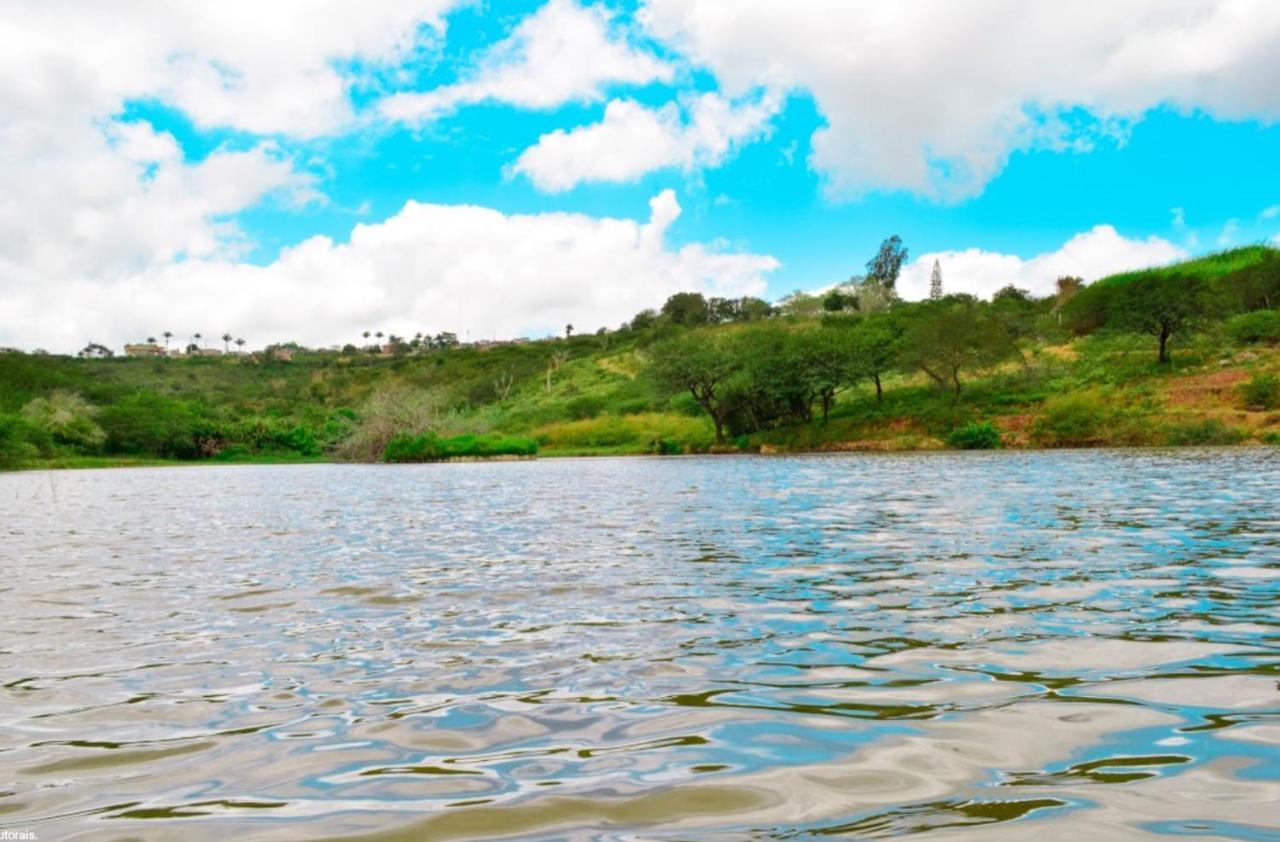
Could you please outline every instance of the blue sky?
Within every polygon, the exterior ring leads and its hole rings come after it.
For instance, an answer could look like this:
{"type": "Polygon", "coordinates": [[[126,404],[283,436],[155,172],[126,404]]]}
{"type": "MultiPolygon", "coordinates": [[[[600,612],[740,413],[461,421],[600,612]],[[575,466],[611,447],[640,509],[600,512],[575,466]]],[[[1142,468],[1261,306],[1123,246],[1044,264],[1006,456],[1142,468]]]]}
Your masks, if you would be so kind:
{"type": "Polygon", "coordinates": [[[937,258],[949,288],[986,294],[1008,282],[1044,292],[1062,272],[1086,277],[1280,236],[1280,98],[1264,80],[1276,78],[1277,4],[1244,0],[1126,0],[1081,13],[1056,4],[885,2],[652,0],[639,3],[335,0],[326,7],[229,3],[186,20],[127,2],[112,11],[137,27],[106,28],[85,3],[69,31],[62,16],[31,7],[14,18],[0,92],[17,128],[0,145],[9,205],[0,212],[0,288],[13,304],[0,318],[0,343],[73,349],[89,339],[118,343],[162,330],[249,333],[251,345],[292,338],[321,345],[345,341],[363,326],[395,332],[452,329],[499,336],[556,331],[564,323],[613,325],[679,289],[770,297],[823,286],[857,273],[883,237],[899,233],[915,257],[902,286],[910,296],[937,258]]]}

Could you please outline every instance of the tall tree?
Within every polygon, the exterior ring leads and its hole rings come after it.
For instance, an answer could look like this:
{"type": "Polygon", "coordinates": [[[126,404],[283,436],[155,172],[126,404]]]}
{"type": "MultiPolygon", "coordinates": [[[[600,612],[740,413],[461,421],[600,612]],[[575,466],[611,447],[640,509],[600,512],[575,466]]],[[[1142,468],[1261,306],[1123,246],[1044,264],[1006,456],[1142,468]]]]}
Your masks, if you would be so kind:
{"type": "Polygon", "coordinates": [[[942,273],[939,260],[935,259],[932,269],[930,284],[930,294],[929,296],[931,300],[940,300],[943,296],[942,273]]]}
{"type": "Polygon", "coordinates": [[[970,297],[953,296],[942,300],[925,304],[912,316],[902,340],[905,361],[922,371],[941,388],[951,390],[953,406],[959,401],[962,389],[961,373],[989,367],[1013,355],[1014,348],[1005,331],[981,303],[970,297]]]}
{"type": "Polygon", "coordinates": [[[653,350],[650,373],[659,389],[669,394],[687,392],[709,414],[714,427],[716,444],[724,444],[725,430],[730,417],[744,402],[746,395],[740,387],[741,367],[729,343],[721,336],[681,336],[656,346],[653,350]]]}
{"type": "Polygon", "coordinates": [[[866,264],[867,272],[866,280],[879,285],[887,290],[894,290],[902,267],[908,258],[908,251],[896,233],[882,242],[876,255],[866,264]]]}
{"type": "Polygon", "coordinates": [[[681,292],[670,296],[664,304],[661,312],[671,323],[688,325],[705,324],[709,318],[708,304],[705,298],[699,293],[681,292]]]}
{"type": "Polygon", "coordinates": [[[224,352],[230,353],[229,352],[230,343],[233,341],[233,337],[228,331],[221,336],[221,338],[224,343],[224,352]]]}
{"type": "Polygon", "coordinates": [[[162,333],[165,343],[165,348],[167,354],[170,340],[174,334],[170,331],[167,330],[162,333]]]}
{"type": "Polygon", "coordinates": [[[1191,329],[1208,316],[1213,305],[1207,283],[1197,276],[1178,274],[1150,274],[1113,286],[1111,293],[1111,300],[1107,306],[1108,323],[1123,329],[1146,333],[1156,338],[1158,363],[1165,364],[1171,361],[1168,345],[1172,337],[1191,329]]]}
{"type": "Polygon", "coordinates": [[[891,314],[875,314],[861,318],[850,333],[848,338],[855,368],[862,376],[870,380],[875,385],[877,405],[883,401],[883,377],[897,367],[900,354],[902,328],[898,320],[891,314]]]}

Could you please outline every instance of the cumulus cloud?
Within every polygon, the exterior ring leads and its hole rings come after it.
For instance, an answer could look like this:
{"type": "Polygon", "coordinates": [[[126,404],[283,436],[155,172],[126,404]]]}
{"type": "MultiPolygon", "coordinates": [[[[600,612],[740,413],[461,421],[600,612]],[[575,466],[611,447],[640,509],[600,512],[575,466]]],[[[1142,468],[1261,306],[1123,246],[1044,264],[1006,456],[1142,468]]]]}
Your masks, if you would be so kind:
{"type": "Polygon", "coordinates": [[[607,11],[599,6],[583,7],[573,0],[552,0],[521,22],[510,36],[485,51],[466,80],[426,92],[393,94],[380,104],[381,113],[390,119],[413,123],[429,121],[464,104],[490,101],[507,103],[527,108],[548,109],[570,102],[600,100],[605,87],[612,84],[641,85],[656,81],[671,81],[674,71],[669,64],[629,44],[624,33],[614,26],[607,11]]]}
{"type": "Polygon", "coordinates": [[[674,102],[652,109],[631,100],[611,100],[600,122],[567,131],[559,130],[543,135],[536,145],[524,151],[512,167],[510,172],[527,176],[541,191],[564,192],[584,182],[628,182],[662,168],[678,167],[688,170],[698,166],[717,166],[732,148],[763,135],[779,104],[772,96],[737,105],[712,92],[692,99],[687,120],[674,102]]]}
{"type": "Polygon", "coordinates": [[[647,0],[640,16],[651,32],[715,74],[730,95],[764,86],[780,91],[804,90],[813,96],[827,123],[812,137],[812,165],[826,175],[832,195],[852,195],[875,189],[907,190],[948,201],[975,195],[1003,168],[1012,151],[1040,145],[1087,149],[1095,137],[1115,133],[1156,106],[1203,110],[1223,119],[1280,118],[1280,92],[1270,81],[1280,75],[1280,5],[1270,0],[1120,0],[1089,4],[1029,3],[1024,0],[857,2],[845,0],[760,0],[748,4],[720,0],[647,0]]]}
{"type": "Polygon", "coordinates": [[[242,141],[217,149],[199,161],[188,161],[175,138],[143,120],[121,117],[130,103],[156,100],[179,109],[198,126],[226,128],[250,134],[307,138],[348,127],[353,119],[345,65],[397,62],[443,29],[442,15],[460,0],[283,0],[267,3],[243,1],[186,4],[125,0],[108,4],[49,0],[38,3],[7,3],[0,26],[0,285],[41,285],[75,277],[115,278],[184,257],[217,257],[246,245],[233,216],[273,195],[294,206],[317,199],[316,186],[275,140],[242,141]]]}
{"type": "Polygon", "coordinates": [[[560,331],[567,322],[585,329],[619,323],[677,291],[692,290],[722,296],[761,295],[778,261],[768,255],[722,252],[697,242],[674,249],[665,243],[665,233],[681,212],[674,193],[666,190],[652,199],[647,221],[560,213],[513,215],[478,206],[407,203],[398,214],[380,223],[357,225],[346,244],[318,236],[284,252],[270,265],[260,266],[229,260],[191,260],[159,266],[110,281],[79,279],[44,284],[0,284],[6,307],[0,314],[0,345],[44,346],[52,350],[72,351],[91,339],[116,345],[170,329],[180,337],[196,331],[213,336],[227,329],[257,345],[290,339],[316,345],[353,341],[366,329],[406,334],[451,330],[477,338],[560,331]]]}
{"type": "Polygon", "coordinates": [[[922,255],[905,267],[898,282],[898,293],[907,300],[921,300],[929,295],[930,275],[935,259],[941,264],[945,293],[967,293],[987,298],[1000,289],[1011,284],[1040,296],[1052,294],[1057,278],[1068,275],[1080,277],[1089,282],[1118,272],[1167,264],[1187,256],[1183,249],[1161,238],[1131,239],[1121,235],[1111,225],[1098,225],[1088,231],[1075,235],[1058,249],[1029,258],[972,248],[968,250],[936,252],[922,255]]]}

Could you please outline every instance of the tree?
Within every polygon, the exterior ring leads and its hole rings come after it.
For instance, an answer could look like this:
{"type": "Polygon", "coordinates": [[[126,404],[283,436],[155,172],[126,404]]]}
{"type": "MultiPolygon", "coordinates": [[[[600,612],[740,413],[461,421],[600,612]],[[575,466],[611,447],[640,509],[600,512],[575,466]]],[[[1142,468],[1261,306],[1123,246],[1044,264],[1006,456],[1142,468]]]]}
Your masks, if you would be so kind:
{"type": "Polygon", "coordinates": [[[221,338],[224,343],[224,352],[229,352],[230,343],[233,341],[233,336],[229,332],[222,334],[221,338]]]}
{"type": "Polygon", "coordinates": [[[864,371],[857,349],[849,340],[849,329],[825,327],[800,336],[810,385],[820,405],[822,422],[826,423],[836,396],[856,383],[861,377],[864,371]]]}
{"type": "Polygon", "coordinates": [[[148,337],[146,340],[147,343],[153,345],[157,344],[157,339],[154,337],[148,337]]]}
{"type": "Polygon", "coordinates": [[[114,356],[114,352],[102,344],[93,342],[90,342],[76,355],[83,359],[106,359],[114,356]]]}
{"type": "Polygon", "coordinates": [[[169,343],[174,334],[170,331],[167,330],[162,333],[162,337],[164,338],[165,350],[167,354],[169,347],[169,343]]]}
{"type": "Polygon", "coordinates": [[[887,290],[894,291],[901,269],[908,257],[908,251],[903,245],[899,236],[895,234],[883,241],[875,257],[867,262],[867,281],[877,284],[887,290]]]}
{"type": "Polygon", "coordinates": [[[931,274],[929,299],[934,300],[940,300],[943,296],[942,274],[939,260],[935,259],[931,274]]]}
{"type": "Polygon", "coordinates": [[[569,358],[568,352],[563,350],[557,350],[552,353],[548,360],[548,365],[546,371],[546,391],[550,393],[552,382],[552,374],[565,364],[569,358]]]}
{"type": "Polygon", "coordinates": [[[967,296],[953,296],[923,305],[914,313],[904,333],[902,344],[905,360],[922,371],[941,388],[951,390],[953,407],[959,400],[962,389],[961,372],[989,367],[1013,354],[1013,348],[1001,326],[977,300],[967,296]]]}
{"type": "Polygon", "coordinates": [[[902,329],[898,321],[887,314],[876,314],[863,317],[854,326],[846,340],[850,346],[854,369],[873,383],[875,387],[877,404],[882,403],[883,397],[882,377],[897,366],[900,352],[902,329]]]}
{"type": "Polygon", "coordinates": [[[1022,339],[1035,335],[1040,308],[1027,290],[1020,289],[1010,284],[996,292],[992,298],[990,311],[992,316],[1003,329],[1025,368],[1030,366],[1018,343],[1022,339]]]}
{"type": "Polygon", "coordinates": [[[630,329],[635,331],[642,330],[652,327],[658,320],[659,314],[654,310],[650,308],[641,311],[634,316],[629,324],[630,329]]]}
{"type": "Polygon", "coordinates": [[[858,310],[858,299],[856,295],[842,291],[839,287],[834,287],[822,298],[822,307],[825,312],[842,312],[846,310],[858,310]]]}
{"type": "Polygon", "coordinates": [[[746,296],[738,299],[736,306],[738,320],[747,322],[761,320],[772,316],[775,312],[775,308],[767,302],[757,297],[746,296]]]}
{"type": "Polygon", "coordinates": [[[1168,364],[1171,360],[1167,344],[1171,338],[1192,328],[1209,315],[1212,306],[1208,284],[1200,277],[1175,273],[1150,273],[1118,284],[1110,285],[1105,290],[1110,300],[1106,303],[1107,323],[1121,329],[1150,334],[1157,339],[1159,364],[1168,364]]]}
{"type": "Polygon", "coordinates": [[[83,450],[96,450],[106,441],[106,434],[96,422],[97,408],[77,393],[56,389],[46,397],[34,398],[23,407],[22,414],[29,423],[45,431],[58,443],[83,450]]]}
{"type": "Polygon", "coordinates": [[[1060,276],[1055,283],[1055,298],[1052,312],[1057,315],[1058,324],[1062,323],[1062,314],[1065,307],[1084,286],[1084,279],[1073,276],[1060,276]]]}
{"type": "Polygon", "coordinates": [[[689,325],[705,324],[708,320],[708,307],[706,299],[700,293],[681,292],[670,296],[662,307],[662,315],[674,324],[689,325]]]}
{"type": "Polygon", "coordinates": [[[235,341],[239,352],[243,353],[243,347],[246,343],[246,340],[242,338],[237,338],[235,341]]]}
{"type": "Polygon", "coordinates": [[[570,323],[566,324],[565,331],[565,335],[566,339],[571,338],[574,330],[574,326],[570,323]]]}
{"type": "Polygon", "coordinates": [[[200,346],[199,344],[201,339],[203,338],[201,333],[193,333],[193,342],[192,344],[198,351],[200,346]]]}
{"type": "Polygon", "coordinates": [[[725,440],[725,428],[731,414],[743,403],[745,396],[739,385],[741,368],[727,339],[719,334],[711,337],[684,335],[654,347],[649,371],[659,389],[669,394],[687,392],[708,413],[714,426],[716,444],[723,444],[725,440]]]}

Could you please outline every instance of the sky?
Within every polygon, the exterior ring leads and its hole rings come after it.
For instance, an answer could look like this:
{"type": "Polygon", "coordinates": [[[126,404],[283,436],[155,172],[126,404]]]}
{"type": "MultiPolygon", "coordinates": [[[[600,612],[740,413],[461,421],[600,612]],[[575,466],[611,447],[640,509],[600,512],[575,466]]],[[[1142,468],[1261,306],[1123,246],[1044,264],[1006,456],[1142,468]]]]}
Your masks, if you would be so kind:
{"type": "Polygon", "coordinates": [[[1010,283],[1043,295],[1064,273],[1092,278],[1234,246],[1280,239],[1280,4],[1272,0],[1124,0],[1071,4],[1047,0],[507,0],[223,0],[217,4],[163,0],[0,0],[0,345],[72,353],[91,341],[116,347],[162,334],[245,337],[249,348],[290,340],[319,347],[356,341],[365,330],[407,335],[452,331],[472,340],[612,328],[677,291],[769,298],[825,287],[860,273],[882,239],[897,233],[911,252],[898,288],[905,299],[925,296],[932,262],[940,262],[946,291],[987,295],[1010,283]]]}

